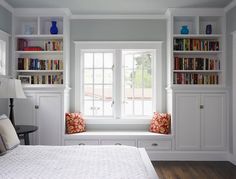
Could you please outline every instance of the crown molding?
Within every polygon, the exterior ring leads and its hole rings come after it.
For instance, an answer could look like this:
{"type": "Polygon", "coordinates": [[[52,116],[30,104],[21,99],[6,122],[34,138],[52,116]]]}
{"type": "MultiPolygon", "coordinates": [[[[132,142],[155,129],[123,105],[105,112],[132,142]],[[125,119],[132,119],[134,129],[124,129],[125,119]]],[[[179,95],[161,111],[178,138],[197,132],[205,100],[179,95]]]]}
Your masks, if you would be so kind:
{"type": "Polygon", "coordinates": [[[224,7],[224,11],[227,12],[236,6],[236,0],[234,0],[226,6],[224,7]]]}
{"type": "Polygon", "coordinates": [[[14,8],[4,0],[0,0],[0,5],[4,7],[6,9],[12,13],[14,13],[14,8]]]}
{"type": "Polygon", "coordinates": [[[165,19],[167,18],[165,14],[161,15],[157,14],[158,15],[73,15],[69,18],[74,19],[114,19],[112,20],[119,19],[165,19]]]}
{"type": "Polygon", "coordinates": [[[14,11],[15,15],[22,16],[29,15],[33,15],[31,14],[35,15],[44,16],[45,13],[47,15],[45,16],[53,15],[51,16],[56,15],[65,15],[70,17],[72,14],[69,8],[15,8],[14,11]]]}

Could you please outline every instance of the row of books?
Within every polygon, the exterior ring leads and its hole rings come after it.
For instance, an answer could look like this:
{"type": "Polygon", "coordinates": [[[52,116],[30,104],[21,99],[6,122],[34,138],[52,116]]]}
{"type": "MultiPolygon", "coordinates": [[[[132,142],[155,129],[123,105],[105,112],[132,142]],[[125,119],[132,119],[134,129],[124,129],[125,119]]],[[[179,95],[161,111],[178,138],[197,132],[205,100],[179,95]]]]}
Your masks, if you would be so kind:
{"type": "Polygon", "coordinates": [[[174,78],[173,76],[174,82],[174,84],[219,84],[219,78],[218,74],[205,74],[189,73],[184,73],[180,72],[182,73],[174,73],[174,78]]]}
{"type": "Polygon", "coordinates": [[[62,51],[63,49],[63,41],[61,40],[48,40],[50,41],[45,41],[44,44],[44,51],[62,51]]]}
{"type": "Polygon", "coordinates": [[[30,58],[18,58],[18,70],[63,70],[63,60],[46,60],[40,59],[34,58],[36,59],[30,58]]]}
{"type": "Polygon", "coordinates": [[[63,75],[61,74],[56,74],[54,75],[32,75],[31,78],[31,84],[63,84],[63,75]]]}
{"type": "Polygon", "coordinates": [[[174,70],[220,70],[220,61],[216,59],[204,58],[191,58],[175,57],[174,60],[174,70]]]}
{"type": "Polygon", "coordinates": [[[174,50],[179,51],[219,51],[219,41],[217,40],[213,40],[197,39],[183,38],[179,39],[177,38],[175,39],[174,40],[174,50]]]}

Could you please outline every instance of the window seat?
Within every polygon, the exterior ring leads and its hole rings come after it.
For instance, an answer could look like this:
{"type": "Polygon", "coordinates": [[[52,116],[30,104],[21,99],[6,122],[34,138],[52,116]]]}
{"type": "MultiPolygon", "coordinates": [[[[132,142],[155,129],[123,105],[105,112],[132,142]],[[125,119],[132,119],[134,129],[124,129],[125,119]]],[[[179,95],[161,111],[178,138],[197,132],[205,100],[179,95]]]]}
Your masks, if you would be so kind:
{"type": "Polygon", "coordinates": [[[124,145],[133,146],[137,147],[144,148],[148,151],[155,151],[164,150],[168,151],[172,150],[172,143],[173,135],[171,134],[166,135],[162,134],[159,134],[146,131],[87,131],[87,132],[72,134],[65,134],[64,137],[64,145],[124,145]]]}

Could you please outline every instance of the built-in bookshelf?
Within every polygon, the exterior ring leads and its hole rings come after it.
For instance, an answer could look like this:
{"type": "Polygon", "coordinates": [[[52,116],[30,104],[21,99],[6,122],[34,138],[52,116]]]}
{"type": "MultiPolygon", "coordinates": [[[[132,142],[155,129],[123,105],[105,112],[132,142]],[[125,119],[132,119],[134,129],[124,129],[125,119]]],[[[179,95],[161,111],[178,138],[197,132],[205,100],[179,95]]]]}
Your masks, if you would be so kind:
{"type": "Polygon", "coordinates": [[[65,74],[64,65],[64,40],[63,17],[31,16],[16,16],[15,19],[15,59],[15,67],[16,77],[22,80],[22,83],[26,86],[37,86],[50,85],[51,87],[54,85],[64,85],[64,78],[65,74]],[[52,21],[56,21],[56,25],[58,29],[58,34],[51,34],[50,31],[52,21]]]}
{"type": "MultiPolygon", "coordinates": [[[[224,20],[222,15],[218,15],[214,13],[205,13],[210,15],[198,15],[200,16],[192,15],[186,16],[179,12],[175,15],[171,16],[171,22],[170,24],[171,32],[170,36],[172,43],[170,43],[170,48],[171,54],[170,59],[170,85],[172,86],[181,85],[182,87],[186,85],[191,86],[220,86],[224,85],[224,20]],[[187,34],[181,34],[182,26],[187,26],[189,31],[187,34]],[[211,33],[207,32],[207,26],[211,25],[211,33]]],[[[189,12],[185,14],[192,14],[189,12]]]]}

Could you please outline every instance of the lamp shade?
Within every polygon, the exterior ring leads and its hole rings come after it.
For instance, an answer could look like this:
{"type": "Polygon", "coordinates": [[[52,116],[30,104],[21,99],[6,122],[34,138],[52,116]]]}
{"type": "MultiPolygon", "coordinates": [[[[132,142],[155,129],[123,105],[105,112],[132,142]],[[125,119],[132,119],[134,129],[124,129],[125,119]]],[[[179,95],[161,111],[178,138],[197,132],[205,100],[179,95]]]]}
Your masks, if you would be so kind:
{"type": "Polygon", "coordinates": [[[0,98],[26,98],[25,94],[24,93],[22,88],[21,81],[16,79],[11,79],[4,78],[0,79],[0,98]]]}

